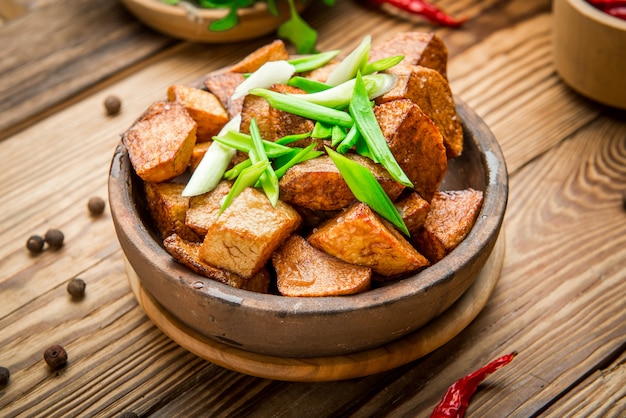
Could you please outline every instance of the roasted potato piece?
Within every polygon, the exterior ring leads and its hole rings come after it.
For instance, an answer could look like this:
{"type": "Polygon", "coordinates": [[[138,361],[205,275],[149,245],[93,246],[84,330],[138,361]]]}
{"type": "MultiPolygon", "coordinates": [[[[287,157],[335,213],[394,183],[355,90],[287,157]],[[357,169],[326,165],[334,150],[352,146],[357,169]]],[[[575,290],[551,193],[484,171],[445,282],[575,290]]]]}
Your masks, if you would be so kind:
{"type": "Polygon", "coordinates": [[[194,241],[201,241],[201,238],[191,229],[185,223],[186,212],[189,206],[189,198],[181,196],[181,194],[185,186],[177,183],[144,183],[147,205],[151,216],[159,232],[162,239],[175,233],[187,240],[194,241]]]}
{"type": "Polygon", "coordinates": [[[398,81],[394,88],[376,100],[377,104],[400,99],[408,99],[417,105],[434,123],[442,135],[448,157],[453,158],[461,155],[463,148],[463,131],[456,111],[454,98],[447,80],[438,71],[422,66],[400,65],[387,71],[398,76],[398,81]]]}
{"type": "Polygon", "coordinates": [[[425,220],[430,208],[429,203],[418,194],[419,193],[411,192],[397,201],[396,200],[395,205],[399,212],[411,236],[418,232],[424,224],[425,220]]]}
{"type": "Polygon", "coordinates": [[[301,296],[335,296],[359,293],[368,290],[371,284],[371,269],[347,263],[329,255],[313,247],[302,237],[294,234],[272,255],[272,262],[277,274],[277,285],[279,293],[285,296],[303,297],[301,296]]]}
{"type": "Polygon", "coordinates": [[[213,94],[207,91],[197,88],[180,85],[171,85],[167,90],[168,100],[181,103],[187,110],[189,114],[197,123],[196,142],[203,142],[210,141],[214,135],[216,135],[229,119],[228,115],[224,107],[218,98],[213,94]]]}
{"type": "Polygon", "coordinates": [[[196,133],[197,125],[182,104],[174,102],[160,101],[151,105],[145,113],[124,133],[122,140],[128,151],[131,162],[138,176],[147,182],[155,183],[168,181],[181,174],[187,169],[196,140],[196,133]]]}
{"type": "Polygon", "coordinates": [[[232,99],[233,94],[238,85],[242,83],[246,78],[240,73],[222,72],[209,74],[205,80],[205,87],[218,98],[226,110],[230,119],[242,111],[243,98],[232,99]]]}
{"type": "Polygon", "coordinates": [[[206,153],[206,152],[213,141],[204,142],[198,143],[194,146],[189,164],[192,171],[194,171],[206,153]]]}
{"type": "Polygon", "coordinates": [[[237,288],[262,293],[269,293],[270,275],[267,269],[263,269],[247,280],[236,274],[213,267],[200,260],[199,255],[201,243],[188,241],[175,234],[164,239],[164,245],[169,253],[177,260],[195,272],[206,277],[231,286],[237,288]]]}
{"type": "Polygon", "coordinates": [[[189,199],[189,204],[184,221],[187,226],[200,236],[204,237],[208,229],[218,218],[222,200],[229,192],[233,182],[225,181],[221,181],[214,189],[206,193],[200,195],[194,196],[189,199]]]}
{"type": "Polygon", "coordinates": [[[276,40],[271,43],[257,49],[229,69],[231,72],[242,73],[250,73],[255,71],[262,66],[266,62],[282,60],[288,60],[290,57],[282,40],[276,40]]]}
{"type": "Polygon", "coordinates": [[[414,246],[426,256],[433,264],[440,260],[460,243],[470,231],[474,223],[483,201],[483,195],[482,191],[471,189],[455,191],[440,191],[436,193],[431,202],[431,207],[423,228],[412,239],[414,246]]]}
{"type": "MultiPolygon", "coordinates": [[[[329,156],[324,155],[317,158],[292,166],[279,181],[281,199],[292,204],[313,210],[336,210],[344,208],[351,204],[355,199],[354,195],[329,156]]],[[[346,157],[366,167],[372,172],[392,201],[396,199],[404,189],[404,186],[394,180],[382,166],[375,163],[369,159],[355,154],[345,154],[346,157]]]]}
{"type": "Polygon", "coordinates": [[[428,260],[422,255],[389,223],[380,218],[366,205],[360,202],[353,205],[346,211],[321,226],[307,238],[311,245],[343,261],[371,268],[374,273],[391,278],[413,272],[430,264],[428,260]]]}
{"type": "Polygon", "coordinates": [[[437,70],[440,73],[447,79],[447,67],[448,51],[442,39],[436,33],[407,32],[396,34],[383,43],[372,48],[369,57],[369,61],[375,61],[387,57],[399,55],[405,56],[401,64],[419,65],[437,70]]]}
{"type": "Polygon", "coordinates": [[[413,184],[415,190],[425,199],[429,201],[438,189],[447,169],[447,158],[442,136],[430,118],[423,113],[418,106],[406,98],[385,103],[375,106],[374,112],[387,142],[398,163],[413,184]]]}
{"type": "Polygon", "coordinates": [[[201,248],[200,255],[201,259],[212,266],[225,269],[247,278],[252,276],[262,269],[273,253],[289,235],[301,225],[301,218],[295,209],[280,200],[274,208],[264,193],[254,188],[246,188],[229,206],[208,229],[201,248]]]}

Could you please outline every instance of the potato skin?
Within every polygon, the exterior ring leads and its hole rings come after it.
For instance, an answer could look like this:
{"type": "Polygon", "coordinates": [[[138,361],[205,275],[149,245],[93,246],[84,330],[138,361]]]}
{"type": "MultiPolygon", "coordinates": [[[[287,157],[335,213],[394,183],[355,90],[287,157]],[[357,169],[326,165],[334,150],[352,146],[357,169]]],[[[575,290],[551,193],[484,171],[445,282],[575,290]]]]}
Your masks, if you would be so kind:
{"type": "Polygon", "coordinates": [[[201,238],[191,229],[185,223],[185,219],[189,204],[189,197],[182,197],[182,192],[185,186],[184,184],[174,183],[144,183],[144,188],[148,209],[162,239],[175,233],[187,240],[192,241],[201,241],[201,238]]]}
{"type": "Polygon", "coordinates": [[[180,85],[171,85],[168,89],[167,93],[169,101],[181,103],[186,109],[191,117],[197,123],[196,142],[204,142],[212,140],[212,137],[217,134],[229,119],[227,112],[217,96],[207,91],[197,88],[180,85]]]}

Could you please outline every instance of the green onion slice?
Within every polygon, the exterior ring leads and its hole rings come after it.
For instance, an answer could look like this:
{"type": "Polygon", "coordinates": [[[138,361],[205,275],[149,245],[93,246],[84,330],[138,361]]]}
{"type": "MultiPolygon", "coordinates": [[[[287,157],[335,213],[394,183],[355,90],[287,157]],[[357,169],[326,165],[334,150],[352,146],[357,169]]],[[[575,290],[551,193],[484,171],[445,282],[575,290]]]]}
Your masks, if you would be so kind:
{"type": "Polygon", "coordinates": [[[275,171],[277,177],[280,178],[285,174],[287,170],[295,165],[308,160],[316,158],[323,154],[323,152],[314,150],[316,143],[313,143],[305,148],[298,151],[292,158],[287,161],[283,163],[282,161],[276,160],[274,162],[277,167],[275,171]]]}
{"type": "MultiPolygon", "coordinates": [[[[269,162],[269,158],[265,151],[263,143],[258,126],[254,117],[252,119],[250,125],[250,135],[253,141],[253,148],[249,151],[249,156],[253,164],[260,162],[269,162]]],[[[263,190],[273,206],[276,206],[279,196],[279,192],[278,179],[271,165],[269,165],[259,179],[263,190]]]]}
{"type": "Polygon", "coordinates": [[[334,147],[341,143],[345,138],[347,134],[345,130],[345,128],[340,127],[336,125],[332,127],[331,140],[331,145],[334,147]]]}
{"type": "Polygon", "coordinates": [[[400,55],[398,56],[387,57],[367,64],[363,67],[362,71],[362,75],[370,74],[386,70],[393,67],[401,62],[405,57],[400,55]]]}
{"type": "Polygon", "coordinates": [[[277,144],[283,145],[287,145],[297,141],[303,139],[310,137],[312,133],[310,132],[304,132],[306,133],[294,134],[286,135],[274,141],[277,144]]]}
{"type": "Polygon", "coordinates": [[[411,236],[402,218],[394,204],[371,172],[367,168],[352,160],[326,147],[326,151],[333,161],[342,176],[357,199],[366,204],[377,213],[390,222],[406,235],[411,236]]]}
{"type": "Polygon", "coordinates": [[[227,180],[234,180],[240,175],[243,170],[251,166],[252,162],[249,158],[239,163],[229,170],[224,173],[224,178],[227,180]]]}
{"type": "Polygon", "coordinates": [[[335,125],[329,125],[319,121],[318,120],[315,124],[313,131],[310,136],[313,138],[319,139],[323,139],[331,137],[332,133],[332,127],[335,125]]]}
{"type": "Polygon", "coordinates": [[[367,35],[355,49],[339,63],[339,64],[331,73],[327,78],[326,83],[332,86],[336,86],[355,77],[358,71],[367,63],[371,46],[371,36],[367,35]]]}
{"type": "Polygon", "coordinates": [[[342,51],[338,50],[329,51],[315,54],[308,55],[291,59],[287,61],[287,62],[295,67],[296,73],[300,73],[313,70],[319,68],[323,66],[329,62],[338,55],[342,51]]]}
{"type": "Polygon", "coordinates": [[[234,198],[236,198],[245,188],[253,186],[258,181],[261,176],[270,165],[269,161],[261,161],[246,168],[245,168],[237,178],[228,194],[226,196],[220,208],[220,214],[224,212],[229,206],[234,198]]]}
{"type": "Polygon", "coordinates": [[[341,142],[337,147],[337,152],[344,154],[351,148],[356,145],[361,137],[360,133],[357,127],[355,126],[349,130],[344,138],[341,142]]]}
{"type": "MultiPolygon", "coordinates": [[[[249,153],[254,147],[253,139],[249,134],[231,131],[225,134],[213,138],[215,142],[218,142],[224,145],[246,153],[249,153]]],[[[263,147],[268,158],[275,158],[292,152],[293,148],[278,143],[265,140],[262,140],[263,147]]]]}
{"type": "Polygon", "coordinates": [[[299,88],[307,93],[314,93],[332,88],[333,87],[324,83],[299,76],[294,76],[286,83],[290,86],[299,88]]]}
{"type": "Polygon", "coordinates": [[[233,99],[241,98],[248,94],[249,90],[255,88],[268,88],[275,84],[286,84],[295,72],[295,67],[284,60],[280,60],[278,61],[272,61],[264,63],[261,67],[252,73],[242,83],[237,86],[232,96],[233,99]]]}

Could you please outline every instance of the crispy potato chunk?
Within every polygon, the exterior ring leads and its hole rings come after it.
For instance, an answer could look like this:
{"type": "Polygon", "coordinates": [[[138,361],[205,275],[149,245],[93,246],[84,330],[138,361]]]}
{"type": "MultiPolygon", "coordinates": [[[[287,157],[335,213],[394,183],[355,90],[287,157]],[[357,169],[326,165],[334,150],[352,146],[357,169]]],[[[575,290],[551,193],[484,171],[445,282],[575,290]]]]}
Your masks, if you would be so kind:
{"type": "MultiPolygon", "coordinates": [[[[291,167],[279,181],[281,199],[298,206],[313,210],[336,210],[344,208],[351,204],[355,199],[354,195],[329,156],[324,155],[317,158],[309,160],[291,167]]],[[[404,189],[404,186],[396,182],[381,165],[376,164],[369,159],[355,154],[345,154],[346,157],[368,168],[379,182],[392,201],[396,199],[404,189]]]]}
{"type": "Polygon", "coordinates": [[[192,171],[195,170],[206,153],[206,152],[213,141],[204,142],[198,143],[194,146],[189,164],[192,171]]]}
{"type": "Polygon", "coordinates": [[[369,61],[375,61],[387,57],[399,55],[405,56],[401,64],[419,65],[437,70],[440,73],[447,79],[447,67],[448,51],[442,39],[435,33],[408,32],[404,33],[398,33],[380,45],[374,46],[370,52],[369,61]]]}
{"type": "Polygon", "coordinates": [[[429,264],[428,260],[422,255],[389,223],[381,219],[366,205],[359,202],[347,210],[315,230],[308,238],[311,245],[329,254],[346,262],[371,268],[373,272],[386,277],[395,277],[415,271],[429,264]]]}
{"type": "Polygon", "coordinates": [[[245,79],[243,75],[238,73],[224,72],[218,72],[209,74],[205,80],[205,87],[218,98],[226,110],[230,119],[242,111],[243,98],[232,99],[233,94],[238,85],[242,83],[245,79]]]}
{"type": "Polygon", "coordinates": [[[261,47],[254,51],[239,62],[230,68],[230,72],[243,73],[250,73],[255,71],[262,66],[266,62],[282,60],[288,60],[290,57],[282,40],[276,40],[269,44],[261,47]]]}
{"type": "Polygon", "coordinates": [[[412,192],[396,201],[395,205],[399,212],[411,236],[418,232],[424,224],[425,220],[430,208],[430,204],[417,193],[412,192]]]}
{"type": "Polygon", "coordinates": [[[196,140],[196,123],[191,117],[183,105],[175,102],[159,101],[151,105],[148,109],[123,136],[123,142],[128,150],[130,160],[138,176],[145,181],[158,183],[168,181],[181,174],[187,169],[196,140]]]}
{"type": "Polygon", "coordinates": [[[175,233],[187,240],[196,241],[201,241],[201,238],[191,229],[185,223],[186,212],[189,206],[189,198],[181,196],[181,194],[184,188],[184,184],[172,183],[145,183],[145,192],[148,208],[162,239],[175,233]]]}
{"type": "Polygon", "coordinates": [[[229,120],[228,114],[218,98],[213,94],[207,91],[197,88],[180,85],[173,85],[169,87],[167,93],[169,101],[181,103],[187,110],[189,114],[197,123],[196,142],[205,142],[211,140],[229,120]]]}
{"type": "Polygon", "coordinates": [[[436,193],[431,202],[431,208],[423,228],[412,239],[413,243],[433,264],[440,260],[460,243],[470,231],[474,223],[483,201],[483,191],[468,189],[456,191],[441,191],[436,193]]]}
{"type": "Polygon", "coordinates": [[[201,248],[200,255],[201,259],[212,266],[225,269],[247,278],[252,276],[262,269],[273,253],[289,235],[300,226],[301,218],[297,211],[287,204],[280,200],[274,208],[263,192],[249,187],[242,192],[208,229],[201,248]]]}
{"type": "Polygon", "coordinates": [[[208,228],[217,220],[221,206],[221,201],[229,192],[232,186],[232,182],[226,181],[221,181],[214,189],[206,193],[200,195],[194,196],[189,199],[189,204],[184,221],[186,225],[202,237],[206,235],[208,228]]]}
{"type": "Polygon", "coordinates": [[[175,234],[164,239],[164,245],[169,253],[177,260],[195,272],[206,277],[231,286],[237,288],[262,293],[269,293],[270,275],[267,269],[263,269],[247,280],[236,274],[213,267],[203,262],[199,257],[201,243],[188,241],[175,234]]]}
{"type": "Polygon", "coordinates": [[[398,82],[392,90],[376,100],[377,104],[400,99],[408,99],[417,105],[434,123],[442,135],[448,157],[453,158],[461,155],[463,148],[463,130],[456,111],[454,98],[447,80],[438,71],[422,66],[399,65],[387,71],[398,76],[398,82]]]}
{"type": "Polygon", "coordinates": [[[294,234],[272,255],[272,262],[277,274],[277,285],[279,293],[285,296],[299,297],[326,296],[335,296],[359,293],[368,290],[371,284],[371,269],[347,263],[331,256],[313,247],[302,237],[294,234]]]}
{"type": "Polygon", "coordinates": [[[406,99],[401,99],[375,106],[374,112],[390,149],[400,166],[412,182],[416,191],[425,199],[429,201],[438,189],[447,169],[447,158],[442,136],[430,118],[423,113],[418,106],[406,99]]]}

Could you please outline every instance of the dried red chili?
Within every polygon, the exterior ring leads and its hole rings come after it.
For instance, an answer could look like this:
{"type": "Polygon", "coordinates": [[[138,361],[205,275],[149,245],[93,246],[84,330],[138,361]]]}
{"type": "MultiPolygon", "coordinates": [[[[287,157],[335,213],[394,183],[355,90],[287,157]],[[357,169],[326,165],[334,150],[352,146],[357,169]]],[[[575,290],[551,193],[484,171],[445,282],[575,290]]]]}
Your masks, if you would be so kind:
{"type": "Polygon", "coordinates": [[[476,371],[458,380],[450,386],[440,402],[435,408],[432,413],[430,418],[447,418],[452,417],[459,418],[463,417],[469,404],[469,400],[475,392],[479,384],[490,374],[509,363],[518,354],[514,352],[494,360],[476,371]]]}
{"type": "Polygon", "coordinates": [[[463,24],[467,20],[466,18],[456,19],[447,14],[439,8],[423,0],[371,0],[373,4],[381,5],[386,3],[398,8],[399,9],[410,13],[420,15],[433,22],[444,26],[453,27],[457,27],[463,24]]]}
{"type": "Polygon", "coordinates": [[[626,20],[626,0],[587,0],[591,5],[604,12],[615,17],[626,20]]]}

